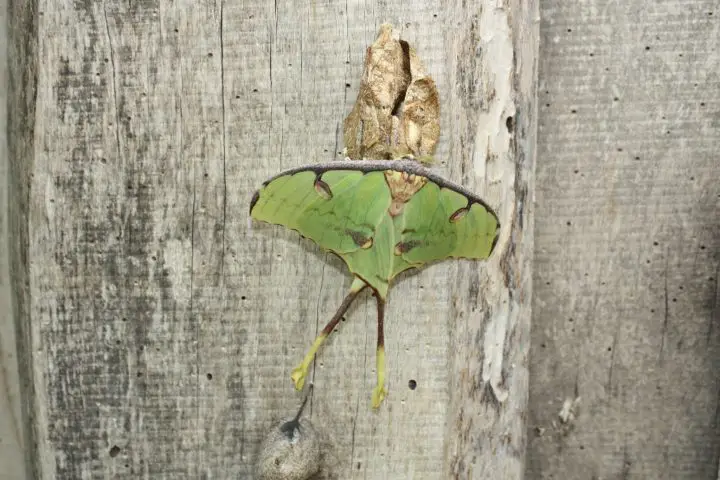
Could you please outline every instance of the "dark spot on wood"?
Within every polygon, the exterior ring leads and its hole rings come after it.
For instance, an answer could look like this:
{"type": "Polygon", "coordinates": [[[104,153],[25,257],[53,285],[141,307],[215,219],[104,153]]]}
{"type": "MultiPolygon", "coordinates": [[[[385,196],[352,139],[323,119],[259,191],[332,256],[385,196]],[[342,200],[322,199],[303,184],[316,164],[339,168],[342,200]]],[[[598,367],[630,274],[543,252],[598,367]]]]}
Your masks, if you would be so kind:
{"type": "Polygon", "coordinates": [[[501,402],[497,397],[494,390],[489,382],[483,382],[483,386],[481,399],[481,403],[493,407],[497,414],[499,413],[501,408],[501,402]]]}
{"type": "Polygon", "coordinates": [[[206,377],[207,377],[208,380],[212,380],[213,376],[211,373],[207,373],[206,377]]]}
{"type": "Polygon", "coordinates": [[[509,133],[512,133],[514,125],[514,120],[512,116],[508,116],[506,119],[506,127],[509,133]]]}
{"type": "Polygon", "coordinates": [[[410,390],[415,390],[417,386],[417,384],[416,380],[412,379],[408,381],[408,386],[410,390]]]}
{"type": "Polygon", "coordinates": [[[109,453],[110,457],[114,458],[120,453],[121,449],[116,445],[114,445],[110,448],[109,453]]]}

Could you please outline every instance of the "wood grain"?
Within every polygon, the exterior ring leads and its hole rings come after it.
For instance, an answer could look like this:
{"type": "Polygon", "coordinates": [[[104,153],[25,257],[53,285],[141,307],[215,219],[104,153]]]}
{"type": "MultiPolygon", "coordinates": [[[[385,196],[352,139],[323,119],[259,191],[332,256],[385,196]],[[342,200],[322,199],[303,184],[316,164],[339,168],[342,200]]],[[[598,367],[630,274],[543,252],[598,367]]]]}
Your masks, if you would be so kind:
{"type": "Polygon", "coordinates": [[[16,342],[16,328],[12,312],[10,275],[9,234],[10,222],[8,201],[10,197],[9,192],[8,132],[7,113],[9,80],[8,73],[8,43],[7,1],[0,0],[0,56],[0,466],[0,480],[21,480],[26,478],[24,461],[24,428],[21,411],[20,386],[16,342]]]}
{"type": "Polygon", "coordinates": [[[14,2],[13,21],[25,28],[11,32],[17,64],[11,66],[18,116],[11,120],[11,172],[17,202],[11,207],[14,283],[23,352],[25,417],[31,433],[28,453],[34,478],[250,478],[260,440],[279,418],[294,412],[300,399],[288,377],[291,369],[340,301],[351,280],[336,259],[284,229],[248,223],[248,200],[261,181],[282,169],[337,157],[341,149],[341,124],[354,99],[365,51],[382,22],[393,22],[417,50],[440,89],[443,132],[438,149],[438,171],[480,193],[496,208],[505,227],[495,256],[488,262],[442,263],[398,281],[387,308],[386,342],[389,397],[378,413],[368,404],[374,380],[374,304],[367,298],[353,308],[315,363],[313,396],[308,416],[329,440],[325,478],[483,478],[489,474],[520,479],[523,469],[529,331],[537,30],[535,3],[517,2],[259,2],[244,4],[216,1],[60,1],[14,2]]]}
{"type": "Polygon", "coordinates": [[[655,3],[594,1],[578,4],[551,1],[543,3],[540,107],[534,283],[530,436],[527,478],[710,479],[717,478],[720,428],[718,421],[720,346],[720,295],[718,284],[720,265],[720,177],[717,151],[720,147],[717,40],[719,31],[717,1],[655,3]],[[557,419],[564,401],[580,399],[575,420],[564,425],[557,419]]]}

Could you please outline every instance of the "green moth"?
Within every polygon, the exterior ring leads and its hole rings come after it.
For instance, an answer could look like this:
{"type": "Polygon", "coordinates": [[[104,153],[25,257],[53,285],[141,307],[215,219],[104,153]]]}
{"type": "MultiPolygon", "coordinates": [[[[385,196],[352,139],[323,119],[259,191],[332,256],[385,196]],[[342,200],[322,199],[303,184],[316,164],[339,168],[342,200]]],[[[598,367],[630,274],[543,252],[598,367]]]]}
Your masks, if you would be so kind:
{"type": "Polygon", "coordinates": [[[286,171],[264,182],[251,201],[250,214],[254,219],[291,228],[342,258],[354,276],[349,292],[335,314],[317,338],[299,366],[294,369],[291,376],[297,389],[301,390],[314,356],[360,292],[369,287],[374,293],[377,306],[377,383],[372,395],[372,406],[377,409],[386,395],[385,382],[383,322],[386,298],[391,281],[403,271],[448,258],[485,259],[491,254],[497,240],[500,226],[497,216],[485,202],[471,192],[433,173],[411,158],[399,160],[342,161],[306,166],[286,171]]]}

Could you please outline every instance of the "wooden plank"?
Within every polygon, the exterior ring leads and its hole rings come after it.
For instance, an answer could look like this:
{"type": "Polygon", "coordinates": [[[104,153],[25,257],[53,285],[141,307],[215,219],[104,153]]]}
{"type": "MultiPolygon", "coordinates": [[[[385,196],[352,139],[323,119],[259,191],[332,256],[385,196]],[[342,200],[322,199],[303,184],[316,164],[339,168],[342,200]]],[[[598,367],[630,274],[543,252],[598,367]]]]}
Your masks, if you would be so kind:
{"type": "Polygon", "coordinates": [[[458,264],[451,290],[450,406],[446,437],[444,478],[524,478],[530,317],[533,210],[536,111],[535,99],[538,40],[538,2],[509,1],[469,5],[462,1],[451,5],[449,17],[461,20],[453,33],[447,36],[446,48],[453,63],[448,69],[451,89],[446,109],[454,113],[449,128],[450,159],[459,167],[462,180],[486,192],[500,207],[499,213],[504,230],[498,245],[500,254],[493,257],[486,270],[469,263],[458,264]],[[459,165],[453,160],[464,159],[459,165]]]}
{"type": "Polygon", "coordinates": [[[717,478],[720,429],[717,417],[720,355],[720,295],[717,290],[720,265],[720,208],[718,104],[717,2],[612,2],[596,0],[579,4],[557,1],[543,2],[541,85],[538,157],[535,287],[530,421],[532,428],[527,478],[594,478],[713,479],[717,478]],[[557,417],[565,402],[577,399],[574,418],[564,425],[557,417]]]}
{"type": "MultiPolygon", "coordinates": [[[[37,75],[37,97],[26,119],[35,122],[14,144],[18,156],[11,173],[21,181],[14,215],[23,221],[13,259],[28,277],[29,292],[18,287],[19,319],[28,323],[23,335],[30,385],[25,390],[34,410],[26,412],[37,451],[30,452],[36,478],[250,478],[260,440],[279,418],[293,413],[302,396],[293,390],[288,374],[341,299],[350,279],[338,261],[288,230],[248,224],[248,200],[261,181],[284,168],[337,157],[341,146],[340,124],[353,102],[365,51],[383,21],[400,24],[402,37],[414,45],[440,90],[444,137],[438,151],[439,171],[477,191],[497,208],[505,229],[491,262],[442,263],[399,281],[389,299],[386,334],[389,397],[377,413],[369,408],[374,362],[375,310],[368,298],[356,305],[316,361],[308,416],[327,439],[325,478],[481,478],[493,471],[505,478],[520,478],[523,466],[529,326],[532,179],[534,129],[535,9],[518,2],[465,2],[301,3],[285,1],[241,5],[216,1],[79,2],[38,0],[37,13],[17,7],[17,15],[37,22],[37,52],[14,70],[37,75]]],[[[21,99],[35,99],[30,82],[21,99]]],[[[15,32],[29,44],[36,37],[15,32]]]]}
{"type": "Polygon", "coordinates": [[[7,165],[8,233],[8,249],[9,297],[11,308],[6,311],[16,335],[18,374],[15,386],[11,383],[13,379],[11,375],[5,376],[8,382],[7,391],[20,393],[20,417],[13,413],[18,420],[12,434],[24,448],[24,469],[22,452],[15,450],[12,462],[17,473],[30,478],[38,478],[40,469],[36,461],[39,450],[35,433],[35,426],[43,423],[36,421],[39,413],[35,403],[35,391],[33,357],[34,351],[31,340],[29,269],[29,196],[34,154],[36,79],[37,68],[36,5],[32,2],[8,2],[8,40],[7,44],[8,74],[7,105],[8,117],[7,133],[8,161],[7,165]]]}
{"type": "Polygon", "coordinates": [[[9,37],[7,17],[7,0],[0,0],[0,463],[3,467],[0,471],[0,480],[21,480],[26,478],[24,461],[23,432],[17,357],[15,324],[12,312],[10,277],[10,258],[8,248],[10,244],[9,232],[8,179],[9,174],[7,137],[8,129],[7,121],[8,89],[8,44],[9,37]]]}

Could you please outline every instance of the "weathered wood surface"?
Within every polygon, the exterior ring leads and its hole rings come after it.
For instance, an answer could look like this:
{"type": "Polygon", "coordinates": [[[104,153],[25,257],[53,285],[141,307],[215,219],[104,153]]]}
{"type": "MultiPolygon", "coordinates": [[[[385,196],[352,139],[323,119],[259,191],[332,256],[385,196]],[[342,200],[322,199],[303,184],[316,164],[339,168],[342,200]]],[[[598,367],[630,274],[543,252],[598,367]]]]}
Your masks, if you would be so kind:
{"type": "Polygon", "coordinates": [[[8,160],[7,137],[8,70],[7,55],[8,46],[6,41],[8,37],[6,17],[7,7],[5,0],[0,0],[0,480],[22,480],[26,477],[23,460],[23,426],[20,403],[20,392],[16,351],[15,327],[12,314],[8,248],[9,244],[8,199],[8,160]]]}
{"type": "Polygon", "coordinates": [[[720,174],[719,71],[720,10],[717,1],[620,2],[596,0],[585,2],[543,1],[539,107],[537,190],[529,447],[527,479],[714,479],[718,476],[720,357],[720,174]],[[565,400],[580,397],[575,419],[565,426],[557,418],[565,400]]]}
{"type": "Polygon", "coordinates": [[[339,156],[341,122],[353,102],[365,51],[383,21],[393,22],[418,51],[440,90],[443,135],[437,155],[440,171],[480,193],[497,209],[505,228],[495,256],[488,263],[446,262],[399,281],[391,295],[387,313],[386,339],[389,397],[378,413],[370,410],[369,397],[373,382],[375,319],[372,301],[355,306],[316,363],[310,417],[333,441],[329,478],[521,478],[524,464],[529,324],[534,103],[537,38],[537,4],[525,2],[260,2],[241,4],[201,1],[78,2],[40,0],[13,3],[11,10],[15,58],[11,166],[16,199],[12,205],[14,289],[23,353],[27,419],[33,431],[27,447],[36,478],[248,478],[260,439],[279,417],[293,413],[302,397],[293,390],[288,374],[347,289],[349,278],[338,261],[284,229],[248,225],[248,201],[260,182],[280,169],[339,156]]]}

